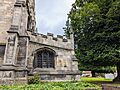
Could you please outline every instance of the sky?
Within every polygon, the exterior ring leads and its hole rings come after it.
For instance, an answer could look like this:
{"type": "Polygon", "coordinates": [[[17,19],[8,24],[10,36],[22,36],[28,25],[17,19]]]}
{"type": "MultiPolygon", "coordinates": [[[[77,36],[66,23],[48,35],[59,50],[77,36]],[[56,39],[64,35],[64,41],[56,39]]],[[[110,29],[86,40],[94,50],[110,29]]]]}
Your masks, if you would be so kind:
{"type": "Polygon", "coordinates": [[[63,35],[64,33],[63,27],[65,27],[65,24],[67,19],[67,15],[69,12],[72,6],[71,5],[76,1],[74,0],[36,0],[36,24],[38,32],[43,34],[47,34],[47,32],[52,33],[56,35],[63,35]]]}

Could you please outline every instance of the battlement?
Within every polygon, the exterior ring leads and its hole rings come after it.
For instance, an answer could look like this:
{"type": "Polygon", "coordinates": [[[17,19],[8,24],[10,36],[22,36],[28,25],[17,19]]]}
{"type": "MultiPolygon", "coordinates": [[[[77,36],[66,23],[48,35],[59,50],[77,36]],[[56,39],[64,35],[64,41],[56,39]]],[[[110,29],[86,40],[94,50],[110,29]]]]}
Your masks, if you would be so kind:
{"type": "Polygon", "coordinates": [[[47,35],[46,35],[39,33],[34,33],[36,34],[31,34],[38,37],[39,37],[39,36],[43,38],[45,38],[51,40],[52,40],[52,39],[56,41],[68,42],[72,39],[68,39],[65,35],[61,36],[63,35],[57,35],[57,38],[56,36],[55,38],[53,33],[47,33],[47,35]]]}
{"type": "Polygon", "coordinates": [[[54,34],[50,33],[46,33],[48,34],[46,35],[39,33],[35,33],[31,35],[29,33],[30,39],[30,41],[42,44],[53,46],[63,48],[70,49],[74,49],[74,45],[71,39],[66,38],[63,34],[63,36],[59,35],[56,36],[58,37],[54,37],[54,34]]]}

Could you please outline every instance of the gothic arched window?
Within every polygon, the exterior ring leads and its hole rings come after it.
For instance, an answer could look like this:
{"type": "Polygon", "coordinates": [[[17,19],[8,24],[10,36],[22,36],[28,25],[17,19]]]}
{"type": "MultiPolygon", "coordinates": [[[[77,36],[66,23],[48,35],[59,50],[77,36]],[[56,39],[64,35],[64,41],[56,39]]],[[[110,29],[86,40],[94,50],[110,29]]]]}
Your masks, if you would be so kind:
{"type": "Polygon", "coordinates": [[[44,49],[37,51],[37,52],[35,56],[34,68],[54,68],[54,59],[55,53],[53,51],[45,49],[44,49]]]}

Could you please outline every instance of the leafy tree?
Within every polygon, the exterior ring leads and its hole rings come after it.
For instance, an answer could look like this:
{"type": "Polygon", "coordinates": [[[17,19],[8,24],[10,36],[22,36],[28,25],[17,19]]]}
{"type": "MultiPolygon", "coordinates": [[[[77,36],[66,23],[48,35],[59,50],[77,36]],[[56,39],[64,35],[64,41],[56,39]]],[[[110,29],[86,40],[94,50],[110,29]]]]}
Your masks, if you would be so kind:
{"type": "Polygon", "coordinates": [[[72,28],[74,32],[75,44],[77,45],[76,50],[76,55],[82,65],[87,66],[93,65],[91,66],[96,67],[102,66],[100,67],[111,66],[117,66],[117,71],[118,75],[116,79],[114,79],[120,81],[120,0],[76,0],[72,7],[72,8],[68,16],[68,20],[70,23],[67,27],[66,32],[68,36],[70,31],[69,27],[70,28],[72,28]]]}

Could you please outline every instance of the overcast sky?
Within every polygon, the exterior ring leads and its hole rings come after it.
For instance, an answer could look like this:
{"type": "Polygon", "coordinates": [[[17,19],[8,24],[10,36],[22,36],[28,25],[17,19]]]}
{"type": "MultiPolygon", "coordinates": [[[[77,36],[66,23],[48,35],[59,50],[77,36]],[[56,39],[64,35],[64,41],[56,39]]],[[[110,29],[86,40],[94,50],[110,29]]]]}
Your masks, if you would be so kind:
{"type": "Polygon", "coordinates": [[[72,3],[76,2],[74,1],[76,0],[36,0],[36,15],[37,27],[39,32],[45,34],[47,34],[47,32],[54,33],[56,35],[62,35],[64,34],[64,30],[62,29],[65,25],[67,19],[67,15],[69,12],[71,8],[72,3]]]}

